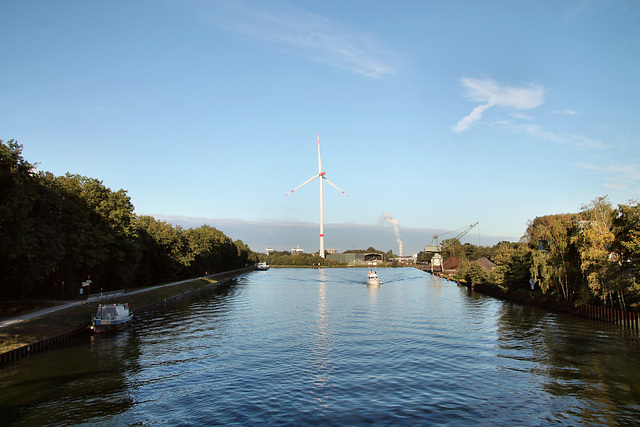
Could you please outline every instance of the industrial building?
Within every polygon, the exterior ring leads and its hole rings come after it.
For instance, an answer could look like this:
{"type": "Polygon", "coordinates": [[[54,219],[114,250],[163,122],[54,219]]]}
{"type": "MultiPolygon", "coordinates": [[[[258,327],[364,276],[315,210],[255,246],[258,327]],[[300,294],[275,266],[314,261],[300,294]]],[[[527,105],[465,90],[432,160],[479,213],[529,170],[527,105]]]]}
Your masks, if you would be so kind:
{"type": "Polygon", "coordinates": [[[327,259],[333,260],[337,261],[341,263],[346,263],[350,265],[378,265],[384,262],[384,255],[377,253],[345,253],[343,254],[333,254],[327,255],[327,259]]]}

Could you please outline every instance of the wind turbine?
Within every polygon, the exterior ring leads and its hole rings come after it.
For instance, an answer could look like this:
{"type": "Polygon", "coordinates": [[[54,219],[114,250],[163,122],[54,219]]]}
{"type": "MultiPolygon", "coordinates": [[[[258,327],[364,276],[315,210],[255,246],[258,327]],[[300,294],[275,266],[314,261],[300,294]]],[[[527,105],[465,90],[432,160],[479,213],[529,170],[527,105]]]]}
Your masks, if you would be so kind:
{"type": "Polygon", "coordinates": [[[285,195],[286,196],[292,193],[296,190],[317,178],[322,178],[319,180],[320,184],[320,246],[319,253],[322,258],[325,258],[324,243],[324,236],[323,213],[323,181],[325,181],[335,188],[347,197],[349,197],[348,195],[334,184],[326,177],[326,173],[322,169],[321,159],[320,152],[320,147],[319,134],[317,134],[318,154],[318,173],[307,180],[295,188],[285,195]]]}

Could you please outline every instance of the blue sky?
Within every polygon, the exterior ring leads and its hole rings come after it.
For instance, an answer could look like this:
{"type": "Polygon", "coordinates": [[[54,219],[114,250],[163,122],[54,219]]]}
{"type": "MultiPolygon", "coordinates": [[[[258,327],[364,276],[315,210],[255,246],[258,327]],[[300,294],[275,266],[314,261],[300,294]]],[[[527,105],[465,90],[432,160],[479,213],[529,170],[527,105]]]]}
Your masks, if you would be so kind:
{"type": "Polygon", "coordinates": [[[486,244],[521,238],[528,221],[541,215],[576,211],[596,197],[608,195],[613,204],[637,200],[640,193],[640,3],[629,1],[269,1],[6,1],[1,2],[0,140],[16,139],[24,146],[23,157],[60,176],[68,171],[102,180],[107,187],[127,190],[138,214],[149,214],[185,227],[209,223],[260,252],[267,246],[283,250],[299,245],[310,252],[318,248],[319,199],[317,179],[286,198],[285,194],[318,171],[316,135],[320,134],[323,168],[327,177],[349,195],[348,199],[328,185],[324,189],[326,247],[397,249],[402,239],[405,255],[418,252],[434,234],[455,231],[477,221],[481,224],[467,235],[467,242],[486,244]]]}

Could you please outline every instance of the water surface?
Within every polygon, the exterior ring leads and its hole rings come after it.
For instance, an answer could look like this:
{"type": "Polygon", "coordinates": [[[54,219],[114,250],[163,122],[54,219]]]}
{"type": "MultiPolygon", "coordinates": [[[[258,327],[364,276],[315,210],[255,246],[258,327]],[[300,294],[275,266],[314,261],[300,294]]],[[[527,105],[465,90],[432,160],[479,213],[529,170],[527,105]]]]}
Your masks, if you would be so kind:
{"type": "Polygon", "coordinates": [[[253,272],[206,293],[149,311],[136,318],[131,328],[115,335],[81,338],[64,347],[31,357],[0,369],[0,410],[3,425],[180,425],[251,424],[396,425],[434,424],[513,425],[579,424],[596,425],[634,424],[640,417],[640,345],[637,336],[609,325],[494,299],[412,268],[377,270],[384,283],[378,288],[364,285],[367,269],[271,269],[266,272],[253,272]]]}

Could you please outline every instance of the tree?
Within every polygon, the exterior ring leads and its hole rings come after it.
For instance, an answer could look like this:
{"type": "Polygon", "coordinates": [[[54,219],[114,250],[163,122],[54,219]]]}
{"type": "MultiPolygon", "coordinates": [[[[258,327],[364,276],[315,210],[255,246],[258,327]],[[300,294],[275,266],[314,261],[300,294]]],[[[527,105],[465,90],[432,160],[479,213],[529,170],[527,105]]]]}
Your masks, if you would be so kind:
{"type": "Polygon", "coordinates": [[[185,231],[149,217],[135,217],[133,205],[125,190],[113,191],[96,179],[68,173],[64,176],[55,176],[49,172],[37,172],[34,166],[22,158],[22,146],[13,140],[6,142],[0,141],[0,298],[46,297],[58,296],[61,282],[65,282],[64,291],[77,295],[81,282],[91,276],[94,286],[105,291],[171,280],[178,277],[192,276],[243,267],[258,260],[256,256],[240,239],[234,242],[220,231],[207,226],[185,231]]]}
{"type": "Polygon", "coordinates": [[[493,280],[507,290],[521,288],[525,288],[529,286],[530,271],[533,263],[532,256],[532,251],[529,246],[523,243],[519,243],[501,242],[494,247],[494,252],[492,259],[497,266],[492,274],[493,280]]]}
{"type": "Polygon", "coordinates": [[[463,260],[459,268],[458,273],[458,277],[462,278],[469,283],[476,284],[484,283],[488,282],[489,277],[489,273],[479,264],[474,262],[470,262],[467,260],[463,260]]]}
{"type": "MultiPolygon", "coordinates": [[[[223,233],[219,230],[208,225],[204,225],[195,229],[189,229],[184,232],[188,243],[189,258],[193,260],[188,264],[188,270],[192,276],[197,276],[209,274],[235,269],[246,265],[249,255],[247,254],[244,260],[239,254],[239,246],[223,233]]],[[[241,247],[240,251],[249,251],[248,247],[239,241],[241,247]]]]}
{"type": "Polygon", "coordinates": [[[573,301],[580,287],[581,279],[579,256],[572,238],[577,234],[576,215],[572,214],[559,214],[537,217],[529,223],[525,237],[533,251],[532,256],[531,276],[535,279],[545,293],[551,292],[557,294],[567,301],[573,301]]]}
{"type": "Polygon", "coordinates": [[[624,309],[624,294],[620,275],[619,260],[617,255],[610,250],[615,238],[612,228],[614,212],[606,197],[601,197],[596,199],[589,204],[583,206],[581,219],[578,223],[579,231],[574,240],[578,247],[581,261],[580,266],[592,294],[606,303],[608,299],[612,306],[616,294],[622,309],[624,309]]]}
{"type": "Polygon", "coordinates": [[[628,306],[640,307],[640,269],[637,268],[640,266],[640,204],[636,202],[631,202],[627,205],[619,205],[615,213],[612,223],[612,228],[615,238],[611,246],[611,251],[616,255],[619,266],[619,277],[627,295],[628,306]]]}
{"type": "Polygon", "coordinates": [[[138,216],[135,221],[141,252],[141,259],[138,265],[136,277],[136,283],[141,286],[147,285],[151,283],[161,283],[185,277],[186,267],[191,259],[187,251],[187,243],[181,227],[174,227],[170,224],[156,219],[150,216],[138,216]]]}
{"type": "Polygon", "coordinates": [[[105,290],[115,290],[132,285],[140,255],[135,225],[134,206],[124,190],[112,191],[99,180],[68,173],[64,176],[54,177],[50,174],[46,175],[50,186],[55,187],[59,194],[68,201],[67,209],[64,213],[68,220],[73,218],[65,233],[72,241],[66,247],[74,247],[74,255],[80,257],[76,260],[67,258],[67,262],[75,264],[70,273],[76,276],[91,276],[96,285],[105,290]]]}
{"type": "Polygon", "coordinates": [[[251,251],[250,247],[240,240],[235,240],[234,243],[237,249],[237,256],[235,266],[236,269],[256,264],[258,261],[258,255],[251,251]]]}
{"type": "Polygon", "coordinates": [[[443,258],[445,260],[454,256],[458,256],[462,259],[466,259],[464,248],[458,239],[444,239],[441,245],[442,249],[441,253],[443,258]]]}

